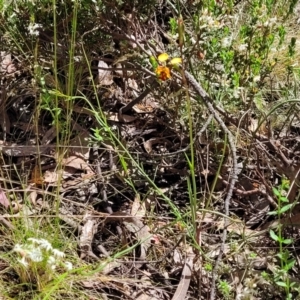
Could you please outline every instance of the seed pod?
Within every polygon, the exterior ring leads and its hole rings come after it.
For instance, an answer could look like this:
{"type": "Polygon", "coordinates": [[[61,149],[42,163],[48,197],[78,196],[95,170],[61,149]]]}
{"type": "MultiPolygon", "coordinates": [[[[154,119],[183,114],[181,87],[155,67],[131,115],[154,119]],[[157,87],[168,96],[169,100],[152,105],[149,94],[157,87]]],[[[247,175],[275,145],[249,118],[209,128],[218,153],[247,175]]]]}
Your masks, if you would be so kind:
{"type": "Polygon", "coordinates": [[[182,16],[180,15],[178,19],[178,25],[179,41],[179,46],[182,48],[184,44],[184,24],[182,16]]]}
{"type": "Polygon", "coordinates": [[[150,58],[149,59],[151,64],[153,68],[153,70],[156,70],[158,66],[158,63],[155,57],[154,56],[150,56],[150,58]]]}

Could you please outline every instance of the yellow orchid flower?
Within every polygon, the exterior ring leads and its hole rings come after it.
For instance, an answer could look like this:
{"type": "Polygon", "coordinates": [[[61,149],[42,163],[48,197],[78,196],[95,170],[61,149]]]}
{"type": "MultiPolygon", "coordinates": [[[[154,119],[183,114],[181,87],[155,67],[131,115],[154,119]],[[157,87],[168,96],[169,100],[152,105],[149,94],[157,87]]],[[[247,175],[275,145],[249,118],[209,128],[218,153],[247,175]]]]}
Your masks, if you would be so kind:
{"type": "Polygon", "coordinates": [[[155,72],[157,76],[160,80],[164,81],[168,80],[171,76],[170,69],[168,67],[164,66],[158,66],[155,71],[155,72]]]}
{"type": "Polygon", "coordinates": [[[166,53],[161,53],[157,58],[157,62],[155,58],[156,57],[151,56],[149,59],[152,66],[157,76],[161,81],[165,81],[171,78],[171,70],[169,69],[173,68],[178,69],[178,65],[182,62],[182,59],[177,57],[172,59],[168,64],[167,62],[170,56],[166,53]],[[160,65],[157,64],[159,63],[160,65]]]}

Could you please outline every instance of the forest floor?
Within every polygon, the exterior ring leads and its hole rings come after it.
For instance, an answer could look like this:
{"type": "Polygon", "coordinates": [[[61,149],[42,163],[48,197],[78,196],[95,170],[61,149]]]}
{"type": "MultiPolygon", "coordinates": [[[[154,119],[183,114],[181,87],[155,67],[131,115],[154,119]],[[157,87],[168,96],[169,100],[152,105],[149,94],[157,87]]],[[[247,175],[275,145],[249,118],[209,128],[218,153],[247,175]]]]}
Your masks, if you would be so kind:
{"type": "MultiPolygon", "coordinates": [[[[83,18],[79,23],[80,42],[71,44],[64,18],[58,25],[56,47],[52,30],[40,29],[37,39],[25,50],[13,49],[10,44],[0,50],[0,202],[1,206],[0,227],[1,236],[0,251],[0,299],[133,299],[137,300],[230,299],[298,299],[300,288],[299,274],[300,212],[299,200],[300,144],[298,80],[285,89],[270,88],[268,80],[261,80],[261,104],[251,93],[235,107],[233,102],[221,100],[222,86],[210,86],[201,69],[213,64],[196,43],[183,53],[178,37],[172,38],[170,25],[175,13],[170,1],[160,1],[143,22],[125,6],[117,10],[122,15],[97,15],[99,25],[83,18]],[[163,53],[183,59],[179,69],[173,68],[158,56],[163,53]],[[168,68],[170,75],[160,73],[149,64],[149,48],[162,68],[168,68]],[[199,66],[192,71],[187,56],[193,57],[199,66]],[[57,252],[56,262],[49,263],[57,252]]],[[[189,16],[183,8],[183,21],[189,16]]],[[[197,10],[193,0],[192,10],[197,10]]]]}

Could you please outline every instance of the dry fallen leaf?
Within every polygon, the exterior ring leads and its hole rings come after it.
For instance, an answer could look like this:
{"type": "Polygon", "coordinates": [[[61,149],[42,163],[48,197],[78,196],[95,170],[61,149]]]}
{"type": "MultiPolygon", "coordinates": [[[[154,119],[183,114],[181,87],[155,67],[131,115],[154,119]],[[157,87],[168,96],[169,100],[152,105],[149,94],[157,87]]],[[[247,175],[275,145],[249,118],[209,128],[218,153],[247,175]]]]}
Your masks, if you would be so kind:
{"type": "Polygon", "coordinates": [[[43,182],[48,184],[52,184],[54,185],[59,184],[61,180],[66,179],[72,176],[76,171],[76,169],[72,168],[65,168],[67,169],[63,170],[50,169],[46,171],[45,172],[43,176],[43,182]]]}
{"type": "MultiPolygon", "coordinates": [[[[146,260],[146,256],[148,248],[151,246],[151,241],[152,235],[151,235],[149,226],[145,225],[144,224],[140,219],[136,217],[131,217],[133,218],[124,218],[123,224],[128,231],[136,235],[137,240],[141,243],[140,248],[140,254],[139,259],[142,261],[146,260]]],[[[135,266],[138,266],[137,262],[135,266]]]]}
{"type": "Polygon", "coordinates": [[[118,113],[109,112],[107,115],[107,120],[113,121],[116,122],[128,123],[132,122],[136,120],[136,117],[124,114],[122,114],[122,118],[120,118],[118,113]]]}
{"type": "Polygon", "coordinates": [[[107,67],[107,69],[109,68],[107,64],[107,63],[103,62],[105,61],[100,60],[98,64],[98,82],[99,84],[104,86],[111,85],[113,82],[113,78],[111,70],[105,70],[107,67]]]}
{"type": "Polygon", "coordinates": [[[71,167],[78,170],[83,170],[87,172],[87,174],[89,174],[94,173],[92,169],[91,169],[89,165],[84,159],[77,156],[70,156],[68,157],[63,159],[62,162],[62,166],[69,167],[71,167]]]}
{"type": "Polygon", "coordinates": [[[38,165],[36,165],[33,169],[31,173],[31,176],[30,183],[33,183],[37,185],[42,185],[44,183],[44,179],[41,174],[40,166],[38,165]]]}
{"type": "Polygon", "coordinates": [[[6,195],[2,189],[1,188],[0,186],[0,204],[4,206],[6,208],[8,208],[10,206],[10,202],[6,196],[6,195]]]}
{"type": "Polygon", "coordinates": [[[11,74],[15,72],[16,72],[16,68],[12,61],[12,57],[11,54],[6,53],[5,51],[1,51],[0,55],[1,61],[0,68],[0,72],[5,72],[3,73],[11,74]]]}
{"type": "Polygon", "coordinates": [[[160,138],[151,138],[149,139],[143,143],[144,147],[147,152],[147,153],[151,153],[153,149],[153,146],[156,145],[160,144],[162,148],[162,149],[166,149],[166,146],[164,145],[170,144],[170,141],[166,139],[160,138]]]}
{"type": "Polygon", "coordinates": [[[92,243],[94,236],[94,235],[96,232],[96,220],[94,220],[88,219],[85,224],[82,228],[81,236],[80,237],[79,246],[81,253],[81,258],[83,258],[90,254],[92,251],[92,243]]]}
{"type": "Polygon", "coordinates": [[[56,135],[56,128],[57,127],[53,126],[43,134],[43,137],[41,143],[42,145],[46,145],[50,143],[51,143],[51,141],[55,139],[56,135]]]}
{"type": "Polygon", "coordinates": [[[139,194],[137,194],[133,202],[131,210],[131,215],[136,217],[141,218],[145,216],[146,212],[145,203],[143,202],[141,202],[139,194]]]}

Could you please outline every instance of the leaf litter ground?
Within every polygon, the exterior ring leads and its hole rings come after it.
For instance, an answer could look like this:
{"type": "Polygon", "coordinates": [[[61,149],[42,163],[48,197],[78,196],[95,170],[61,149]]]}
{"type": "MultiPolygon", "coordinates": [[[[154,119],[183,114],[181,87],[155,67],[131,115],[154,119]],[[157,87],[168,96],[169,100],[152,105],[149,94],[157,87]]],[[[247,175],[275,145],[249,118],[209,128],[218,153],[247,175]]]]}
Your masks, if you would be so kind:
{"type": "MultiPolygon", "coordinates": [[[[210,127],[203,128],[207,119],[215,126],[208,113],[201,113],[195,123],[196,178],[198,199],[197,210],[197,228],[193,242],[187,235],[187,230],[159,193],[151,188],[148,182],[122,150],[118,148],[105,137],[100,143],[90,139],[94,132],[90,130],[99,126],[85,102],[76,101],[70,122],[71,137],[67,144],[57,145],[55,141],[60,137],[48,112],[42,110],[37,122],[32,121],[38,108],[36,94],[32,89],[30,74],[15,64],[10,52],[1,57],[2,63],[10,66],[2,76],[2,84],[8,93],[1,104],[1,180],[0,200],[2,215],[0,219],[4,241],[0,250],[4,253],[13,250],[9,237],[16,229],[14,218],[41,218],[41,224],[51,222],[53,216],[58,218],[65,235],[77,235],[78,259],[87,264],[100,264],[102,269],[89,277],[76,282],[78,288],[90,296],[111,299],[208,299],[212,274],[211,267],[219,254],[222,241],[224,201],[229,183],[228,175],[232,166],[231,156],[221,133],[212,132],[210,127]],[[220,174],[218,170],[223,149],[225,153],[220,174]],[[191,246],[196,242],[201,247],[201,251],[191,246]],[[126,164],[126,170],[119,157],[121,153],[126,164]],[[58,198],[59,207],[54,206],[58,198]]],[[[278,131],[262,127],[258,131],[256,118],[248,115],[245,122],[239,122],[239,117],[224,113],[223,118],[229,129],[237,139],[236,144],[239,170],[238,179],[230,205],[229,235],[225,244],[218,277],[230,284],[234,296],[242,295],[243,299],[282,299],[280,291],[266,279],[278,267],[276,243],[269,238],[269,229],[279,224],[285,225],[284,235],[293,239],[291,254],[297,256],[299,237],[300,210],[297,204],[299,164],[297,158],[299,154],[299,129],[295,121],[278,131]],[[272,191],[272,186],[278,186],[282,177],[289,179],[290,187],[287,197],[295,205],[291,213],[278,221],[267,213],[277,208],[277,202],[272,191]]],[[[101,58],[98,65],[105,71],[98,74],[99,85],[97,92],[101,100],[102,108],[110,126],[133,158],[164,194],[171,199],[184,217],[189,215],[190,203],[187,182],[189,171],[187,160],[190,145],[186,120],[179,118],[182,107],[174,99],[174,95],[182,95],[181,81],[174,80],[161,84],[146,93],[143,99],[131,107],[129,103],[143,93],[146,82],[142,76],[127,77],[121,72],[105,70],[108,65],[101,58]]],[[[18,283],[17,275],[10,272],[10,267],[4,259],[1,267],[5,284],[18,283]]],[[[28,285],[9,292],[12,298],[19,293],[29,300],[28,285]]],[[[299,267],[296,263],[289,275],[291,282],[299,283],[297,277],[299,267]]],[[[218,291],[218,298],[223,299],[222,294],[218,291]]],[[[27,222],[28,230],[32,224],[27,222]]]]}

